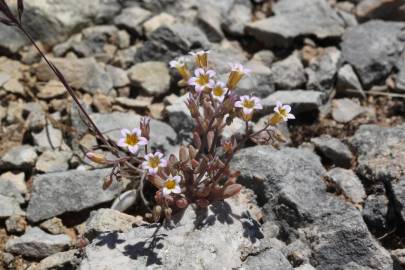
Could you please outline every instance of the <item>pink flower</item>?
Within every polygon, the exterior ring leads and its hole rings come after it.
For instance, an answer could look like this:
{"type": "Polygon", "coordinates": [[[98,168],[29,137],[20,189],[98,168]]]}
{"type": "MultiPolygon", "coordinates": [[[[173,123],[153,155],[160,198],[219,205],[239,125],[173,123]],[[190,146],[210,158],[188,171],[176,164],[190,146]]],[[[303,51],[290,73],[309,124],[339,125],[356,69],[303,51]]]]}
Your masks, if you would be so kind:
{"type": "Polygon", "coordinates": [[[260,110],[263,109],[260,99],[254,96],[244,95],[246,96],[241,96],[239,101],[235,102],[235,107],[240,108],[241,108],[243,112],[245,115],[249,115],[253,113],[255,109],[256,110],[260,110]]]}
{"type": "Polygon", "coordinates": [[[180,185],[179,185],[181,181],[181,177],[178,175],[174,176],[170,175],[166,180],[164,184],[163,191],[162,191],[164,196],[170,195],[172,193],[178,194],[181,193],[181,189],[180,185]]]}
{"type": "Polygon", "coordinates": [[[190,78],[188,82],[189,84],[195,87],[196,92],[201,93],[206,88],[213,88],[215,84],[214,80],[212,78],[216,75],[215,71],[211,70],[205,70],[201,68],[197,68],[194,72],[195,76],[190,78]]]}
{"type": "Polygon", "coordinates": [[[118,144],[118,146],[126,148],[128,148],[129,152],[134,153],[134,154],[138,152],[139,148],[139,146],[143,146],[148,144],[148,140],[145,138],[141,136],[141,130],[138,128],[134,128],[131,133],[131,131],[127,129],[123,129],[121,130],[121,134],[123,137],[119,139],[118,144]]]}
{"type": "Polygon", "coordinates": [[[155,154],[150,153],[144,156],[145,160],[142,164],[142,167],[147,170],[148,170],[148,173],[153,175],[157,173],[159,168],[162,167],[162,168],[167,166],[167,162],[165,159],[161,159],[163,158],[163,154],[158,151],[154,153],[155,154]]]}
{"type": "Polygon", "coordinates": [[[218,81],[217,83],[216,81],[214,88],[213,86],[212,93],[213,97],[221,102],[224,100],[225,96],[226,92],[227,94],[228,89],[225,84],[225,83],[218,81]]]}
{"type": "Polygon", "coordinates": [[[284,121],[288,121],[288,119],[295,119],[295,116],[289,112],[291,112],[291,107],[288,105],[283,105],[282,102],[278,101],[277,100],[276,107],[274,108],[274,112],[281,117],[284,121]]]}

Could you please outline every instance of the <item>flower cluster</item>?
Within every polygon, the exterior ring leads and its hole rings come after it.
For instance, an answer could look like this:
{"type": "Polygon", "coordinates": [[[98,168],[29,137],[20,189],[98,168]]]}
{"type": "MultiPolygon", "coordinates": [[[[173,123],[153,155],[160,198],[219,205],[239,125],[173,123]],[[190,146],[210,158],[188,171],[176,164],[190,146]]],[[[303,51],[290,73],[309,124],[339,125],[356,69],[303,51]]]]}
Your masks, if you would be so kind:
{"type": "MultiPolygon", "coordinates": [[[[253,131],[251,124],[254,114],[263,110],[263,105],[258,97],[251,95],[238,96],[235,90],[239,82],[252,71],[240,64],[231,64],[228,78],[226,82],[217,79],[217,74],[214,69],[210,67],[208,59],[209,51],[191,52],[195,59],[196,69],[191,73],[184,58],[171,61],[170,66],[176,69],[182,78],[179,85],[185,87],[189,92],[186,104],[195,123],[195,129],[193,133],[193,143],[187,146],[181,145],[178,156],[171,155],[167,158],[159,151],[149,152],[148,146],[150,134],[149,120],[142,120],[139,128],[121,130],[121,137],[117,144],[121,151],[127,152],[128,156],[120,159],[120,165],[123,161],[144,171],[147,180],[157,189],[155,196],[156,205],[153,212],[156,219],[163,215],[169,218],[174,210],[184,208],[191,204],[195,204],[199,207],[205,207],[218,200],[222,200],[237,194],[241,189],[241,185],[236,183],[238,172],[233,172],[229,165],[235,153],[249,141],[256,143],[275,143],[283,140],[275,126],[280,123],[289,119],[294,119],[290,106],[277,102],[274,112],[265,127],[258,131],[253,131]],[[245,135],[242,139],[234,137],[225,139],[221,136],[225,127],[233,122],[238,117],[246,123],[245,135]]],[[[93,153],[89,158],[97,162],[105,164],[112,163],[93,153]]]]}

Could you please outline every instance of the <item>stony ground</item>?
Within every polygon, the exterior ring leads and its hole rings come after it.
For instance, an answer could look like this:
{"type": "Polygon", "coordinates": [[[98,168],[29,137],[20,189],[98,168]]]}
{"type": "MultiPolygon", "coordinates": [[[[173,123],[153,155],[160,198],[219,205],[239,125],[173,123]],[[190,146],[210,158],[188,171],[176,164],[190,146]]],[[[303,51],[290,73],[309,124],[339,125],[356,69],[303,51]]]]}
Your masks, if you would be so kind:
{"type": "MultiPolygon", "coordinates": [[[[229,62],[241,62],[253,70],[252,75],[240,82],[239,93],[253,93],[263,98],[264,110],[256,121],[259,126],[271,112],[276,100],[291,104],[297,119],[282,128],[288,142],[278,150],[268,146],[250,145],[240,151],[231,165],[242,172],[239,181],[245,187],[240,195],[203,211],[188,208],[176,228],[166,228],[143,219],[144,210],[133,206],[126,214],[109,209],[113,200],[128,188],[124,182],[116,183],[106,191],[101,190],[103,179],[110,171],[105,168],[95,168],[85,160],[83,150],[96,144],[95,138],[89,135],[70,99],[36,52],[19,34],[4,26],[0,26],[0,269],[291,269],[310,270],[349,269],[372,270],[405,269],[405,3],[401,0],[281,0],[277,1],[249,0],[95,0],[91,1],[73,0],[26,0],[25,24],[80,96],[84,105],[102,131],[117,140],[119,128],[137,126],[141,115],[152,116],[152,145],[166,153],[174,153],[182,142],[189,142],[192,122],[184,104],[184,91],[176,85],[178,78],[168,67],[168,61],[197,49],[210,49],[211,65],[217,69],[220,78],[226,76],[229,62]]],[[[226,130],[225,137],[240,132],[240,125],[236,123],[226,130]]]]}

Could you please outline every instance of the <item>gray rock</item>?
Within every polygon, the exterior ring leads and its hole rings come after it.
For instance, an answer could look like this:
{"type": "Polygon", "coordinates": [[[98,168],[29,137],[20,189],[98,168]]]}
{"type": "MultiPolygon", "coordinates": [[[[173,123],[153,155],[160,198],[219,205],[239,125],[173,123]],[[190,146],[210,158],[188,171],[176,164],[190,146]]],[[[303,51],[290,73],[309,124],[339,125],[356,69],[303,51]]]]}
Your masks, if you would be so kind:
{"type": "Polygon", "coordinates": [[[405,92],[405,54],[404,52],[398,60],[396,65],[398,70],[398,72],[395,76],[395,86],[396,90],[401,92],[405,92]]]}
{"type": "Polygon", "coordinates": [[[364,87],[367,89],[376,84],[383,84],[391,71],[404,48],[405,41],[402,37],[403,33],[402,29],[405,27],[405,23],[389,22],[385,22],[376,20],[367,22],[363,24],[348,29],[344,34],[342,38],[343,40],[341,44],[343,61],[352,65],[359,77],[364,87]],[[367,46],[368,50],[364,50],[367,46]]]}
{"type": "Polygon", "coordinates": [[[5,223],[7,231],[10,233],[15,234],[15,233],[19,234],[24,232],[27,226],[27,223],[25,217],[20,215],[12,215],[7,219],[5,223]]]}
{"type": "Polygon", "coordinates": [[[21,194],[20,190],[16,187],[12,181],[6,180],[0,180],[0,195],[6,196],[14,199],[19,202],[18,203],[22,204],[26,201],[25,200],[21,194]]]}
{"type": "Polygon", "coordinates": [[[245,2],[242,4],[236,3],[229,12],[221,26],[227,34],[238,37],[239,36],[245,36],[245,28],[248,23],[251,22],[252,12],[252,8],[249,2],[245,2]]]}
{"type": "Polygon", "coordinates": [[[19,203],[16,199],[2,195],[0,195],[0,206],[1,204],[0,213],[0,219],[4,219],[9,217],[13,215],[25,215],[25,214],[21,209],[19,203]]]}
{"type": "Polygon", "coordinates": [[[50,123],[48,126],[38,133],[32,133],[32,135],[35,145],[37,146],[42,150],[52,149],[66,146],[63,139],[63,135],[61,130],[53,127],[50,123]]]}
{"type": "Polygon", "coordinates": [[[33,177],[33,185],[32,196],[27,209],[27,217],[32,222],[36,222],[68,212],[77,212],[84,209],[95,206],[102,203],[111,201],[122,191],[123,187],[122,182],[114,182],[112,186],[106,190],[102,189],[104,178],[110,174],[111,168],[91,171],[77,171],[73,170],[65,172],[44,174],[33,177]]]}
{"type": "Polygon", "coordinates": [[[187,23],[176,23],[172,25],[160,27],[151,33],[150,37],[136,53],[136,57],[137,61],[162,61],[167,63],[180,55],[186,54],[193,48],[209,48],[210,45],[208,40],[204,33],[199,28],[187,23]]]}
{"type": "Polygon", "coordinates": [[[27,230],[25,234],[20,237],[13,239],[8,240],[6,244],[6,251],[15,254],[38,259],[44,258],[56,253],[66,250],[71,244],[71,240],[69,236],[65,235],[51,235],[46,233],[38,228],[34,227],[27,230]]]}
{"type": "Polygon", "coordinates": [[[250,61],[245,65],[252,71],[250,75],[243,78],[239,83],[236,89],[236,93],[240,95],[248,95],[253,94],[258,97],[263,98],[268,96],[273,93],[275,89],[273,81],[273,75],[270,69],[261,62],[257,61],[250,61]]]}
{"type": "Polygon", "coordinates": [[[362,0],[356,7],[355,13],[359,20],[363,21],[371,19],[379,19],[395,21],[405,21],[405,3],[400,0],[392,0],[388,1],[384,0],[362,0]]]}
{"type": "Polygon", "coordinates": [[[363,217],[371,232],[375,234],[378,233],[378,235],[382,234],[388,229],[389,211],[388,205],[389,201],[385,195],[378,195],[371,194],[367,198],[364,204],[364,208],[362,213],[363,217]]]}
{"type": "Polygon", "coordinates": [[[25,170],[30,170],[34,166],[37,159],[37,154],[35,150],[32,146],[26,145],[17,146],[12,148],[5,153],[0,159],[0,166],[1,170],[8,170],[12,169],[25,170]]]}
{"type": "Polygon", "coordinates": [[[197,266],[206,269],[230,269],[240,267],[243,259],[259,246],[263,236],[258,222],[247,211],[248,207],[243,199],[235,198],[220,202],[210,207],[207,211],[201,210],[196,214],[192,207],[188,207],[178,224],[170,229],[154,226],[142,226],[125,233],[115,233],[104,234],[94,240],[85,250],[85,256],[80,266],[82,270],[105,268],[113,268],[120,264],[120,269],[149,268],[186,269],[193,269],[197,266]]]}
{"type": "Polygon", "coordinates": [[[276,105],[276,101],[280,101],[284,104],[288,104],[292,106],[292,114],[296,115],[307,112],[315,111],[319,110],[319,108],[323,103],[324,93],[319,91],[305,90],[288,90],[284,91],[277,91],[261,101],[264,108],[263,113],[271,113],[276,105]]]}
{"type": "Polygon", "coordinates": [[[323,91],[330,90],[335,87],[336,75],[337,71],[338,71],[341,54],[339,50],[334,47],[327,47],[321,55],[311,60],[309,67],[305,70],[308,78],[307,89],[319,90],[323,91]]]}
{"type": "Polygon", "coordinates": [[[356,102],[352,101],[353,100],[346,98],[342,98],[344,99],[334,99],[332,102],[332,116],[335,121],[342,123],[347,123],[359,116],[367,112],[367,110],[356,102]]]}
{"type": "Polygon", "coordinates": [[[288,0],[284,0],[274,4],[273,10],[276,15],[271,17],[248,24],[245,30],[252,35],[258,40],[270,47],[287,47],[291,46],[295,38],[303,36],[315,36],[319,39],[332,38],[340,37],[344,31],[344,24],[337,14],[329,5],[326,1],[320,0],[308,0],[302,1],[288,0]]]}
{"type": "Polygon", "coordinates": [[[2,88],[7,92],[18,96],[26,96],[25,91],[23,85],[16,79],[12,78],[6,82],[3,86],[2,88]]]}
{"type": "Polygon", "coordinates": [[[133,65],[135,61],[135,57],[139,48],[139,46],[132,46],[123,50],[119,50],[116,55],[114,61],[119,67],[124,68],[128,68],[133,65]]]}
{"type": "Polygon", "coordinates": [[[85,29],[79,34],[74,35],[64,42],[53,47],[53,52],[56,57],[64,57],[69,52],[73,53],[79,57],[95,57],[96,60],[103,62],[110,62],[113,56],[113,52],[108,50],[118,43],[118,28],[112,25],[99,25],[97,26],[92,26],[85,29]]]}
{"type": "MultiPolygon", "coordinates": [[[[47,45],[53,45],[61,41],[73,32],[93,22],[100,22],[111,18],[119,11],[120,7],[119,1],[115,0],[97,0],[89,2],[83,2],[80,0],[67,1],[59,0],[54,1],[48,0],[33,0],[25,3],[24,24],[35,39],[40,41],[47,45]]],[[[17,52],[20,48],[28,43],[27,39],[23,37],[20,33],[9,27],[2,25],[0,27],[1,47],[13,53],[17,52]]],[[[11,6],[15,6],[17,2],[12,2],[11,6]]]]}
{"type": "Polygon", "coordinates": [[[360,180],[355,173],[351,170],[344,169],[340,168],[335,168],[328,171],[327,176],[330,181],[336,186],[338,190],[342,192],[344,196],[354,203],[359,204],[363,203],[364,199],[366,198],[366,194],[363,186],[360,180]]]}
{"type": "MultiPolygon", "coordinates": [[[[66,94],[66,90],[62,83],[58,81],[51,80],[44,86],[39,86],[39,90],[38,95],[37,93],[38,98],[46,100],[51,100],[55,98],[61,97],[66,94]]],[[[38,124],[33,126],[32,129],[36,129],[41,128],[46,125],[46,121],[42,120],[45,117],[43,116],[44,112],[41,115],[39,112],[34,114],[39,116],[41,121],[39,126],[38,124]]]]}
{"type": "MultiPolygon", "coordinates": [[[[237,153],[232,163],[232,168],[241,171],[240,182],[255,191],[259,201],[264,202],[264,210],[266,211],[268,220],[277,219],[285,225],[289,224],[292,231],[299,229],[312,250],[312,261],[317,269],[336,269],[353,264],[374,269],[392,269],[394,263],[386,250],[379,246],[378,242],[371,236],[360,214],[356,208],[331,194],[327,193],[323,177],[325,171],[316,155],[307,150],[288,148],[282,148],[279,152],[268,146],[257,146],[244,149],[237,153]]],[[[285,227],[286,234],[289,227],[285,227]]]]}
{"type": "Polygon", "coordinates": [[[394,260],[402,266],[405,266],[405,249],[395,249],[390,252],[394,260]]]}
{"type": "Polygon", "coordinates": [[[346,64],[339,69],[337,76],[337,83],[336,87],[337,91],[341,92],[342,93],[346,93],[346,90],[357,90],[359,93],[359,95],[364,96],[364,93],[362,89],[362,86],[355,72],[354,71],[352,66],[348,64],[346,64]]]}
{"type": "MultiPolygon", "coordinates": [[[[94,58],[71,59],[69,58],[55,58],[50,61],[52,61],[64,75],[68,83],[74,88],[81,89],[89,93],[94,94],[98,91],[102,93],[107,94],[113,89],[113,81],[109,75],[101,65],[96,62],[94,58]]],[[[36,76],[41,81],[48,81],[52,79],[56,79],[50,68],[43,62],[41,62],[36,69],[36,76]]]]}
{"type": "Polygon", "coordinates": [[[402,220],[405,220],[405,177],[403,177],[398,180],[398,181],[392,183],[392,190],[396,208],[399,213],[402,220]]]}
{"type": "Polygon", "coordinates": [[[47,150],[39,157],[35,167],[37,171],[48,173],[53,172],[66,171],[69,167],[69,161],[72,156],[72,152],[63,151],[47,150]]]}
{"type": "Polygon", "coordinates": [[[188,108],[185,103],[189,95],[190,94],[186,94],[176,99],[174,103],[170,105],[165,108],[165,114],[167,119],[170,126],[179,133],[184,133],[192,132],[195,126],[194,120],[192,118],[188,108]]]}
{"type": "Polygon", "coordinates": [[[25,175],[22,171],[22,173],[15,174],[11,172],[7,172],[5,173],[0,175],[0,181],[4,181],[12,183],[20,193],[25,194],[28,192],[27,187],[25,183],[25,175]]]}
{"type": "MultiPolygon", "coordinates": [[[[213,44],[210,50],[208,59],[210,67],[212,67],[217,73],[219,75],[225,76],[224,80],[227,80],[227,75],[228,77],[230,71],[230,67],[229,63],[239,63],[244,64],[247,62],[247,58],[244,52],[237,46],[232,46],[232,44],[224,45],[221,46],[213,44]]],[[[190,66],[192,69],[196,67],[194,57],[188,56],[189,62],[194,63],[190,66]]]]}
{"type": "Polygon", "coordinates": [[[295,268],[295,270],[316,270],[312,265],[308,264],[304,264],[300,266],[295,268]]]}
{"type": "Polygon", "coordinates": [[[287,245],[286,249],[287,257],[292,265],[294,266],[301,265],[305,263],[308,264],[310,261],[310,257],[311,259],[312,252],[309,246],[299,239],[298,239],[287,245]]]}
{"type": "Polygon", "coordinates": [[[77,265],[79,264],[80,260],[80,252],[75,249],[67,251],[63,252],[59,252],[47,257],[40,261],[38,265],[35,266],[35,270],[42,270],[63,269],[77,269],[77,265]]]}
{"type": "Polygon", "coordinates": [[[208,39],[212,42],[220,42],[224,38],[224,34],[221,27],[221,22],[222,18],[221,11],[210,5],[200,5],[198,11],[197,17],[197,21],[200,27],[205,33],[208,39]]]}
{"type": "Polygon", "coordinates": [[[353,155],[350,150],[348,146],[343,143],[338,139],[330,136],[331,135],[322,135],[322,136],[311,139],[311,142],[315,144],[315,148],[322,156],[326,158],[330,161],[337,166],[350,168],[353,160],[353,155]]]}
{"type": "Polygon", "coordinates": [[[3,252],[2,257],[3,262],[3,266],[10,268],[12,268],[12,264],[15,258],[11,253],[3,252]]]}
{"type": "Polygon", "coordinates": [[[125,70],[122,69],[111,65],[107,65],[106,68],[107,73],[108,73],[111,78],[113,82],[113,86],[117,88],[127,86],[130,84],[130,81],[125,70]]]}
{"type": "MultiPolygon", "coordinates": [[[[29,115],[26,119],[27,124],[30,130],[32,131],[36,131],[40,130],[45,127],[46,123],[47,123],[46,118],[46,114],[43,107],[39,103],[35,102],[28,102],[30,103],[25,103],[23,109],[23,115],[29,115]]],[[[46,88],[50,89],[49,88],[48,85],[52,84],[55,81],[49,82],[46,87],[44,87],[47,92],[46,88]]],[[[64,88],[62,89],[65,94],[66,90],[64,88]]],[[[42,96],[38,92],[38,97],[42,96]]],[[[51,90],[55,90],[54,88],[51,90]]],[[[52,91],[55,92],[57,91],[52,91]]]]}
{"type": "Polygon", "coordinates": [[[63,224],[61,219],[55,217],[41,223],[39,226],[39,227],[45,231],[54,235],[63,234],[67,229],[63,224]]]}
{"type": "MultiPolygon", "coordinates": [[[[103,132],[109,131],[106,135],[116,142],[121,137],[120,130],[124,128],[130,128],[139,127],[141,116],[133,113],[127,113],[113,112],[115,113],[103,114],[100,113],[96,114],[92,114],[91,116],[95,123],[99,128],[103,132]]],[[[151,119],[150,123],[151,137],[149,145],[153,148],[160,149],[169,152],[173,149],[173,145],[177,142],[177,135],[175,131],[167,124],[163,122],[157,120],[151,119]]]]}
{"type": "Polygon", "coordinates": [[[129,7],[122,10],[120,14],[116,17],[114,18],[114,22],[117,26],[122,27],[129,31],[129,32],[138,36],[142,36],[143,35],[142,30],[142,24],[153,15],[152,14],[151,12],[142,8],[135,6],[132,7],[129,7]]]}
{"type": "Polygon", "coordinates": [[[151,33],[157,29],[162,26],[167,26],[175,23],[177,19],[173,16],[165,12],[161,13],[156,15],[144,22],[143,26],[146,37],[149,37],[151,33]]]}
{"type": "Polygon", "coordinates": [[[353,149],[357,152],[358,160],[357,173],[362,179],[366,179],[368,183],[384,182],[388,182],[394,179],[398,179],[404,174],[405,168],[405,164],[397,161],[405,159],[405,150],[404,146],[405,138],[405,126],[403,125],[388,128],[375,125],[361,125],[357,130],[350,142],[353,149]]]}
{"type": "Polygon", "coordinates": [[[89,218],[86,222],[84,234],[87,239],[91,240],[102,233],[107,232],[127,232],[131,230],[135,225],[139,223],[139,219],[133,216],[125,214],[115,210],[111,209],[99,209],[99,210],[91,212],[89,218]]]}
{"type": "Polygon", "coordinates": [[[255,53],[251,59],[253,61],[258,61],[269,67],[273,62],[275,58],[275,57],[274,53],[270,50],[262,50],[256,53],[255,53]]]}
{"type": "Polygon", "coordinates": [[[303,65],[300,60],[297,53],[293,53],[292,55],[285,59],[281,61],[277,62],[272,65],[271,70],[272,76],[277,90],[278,89],[289,90],[294,89],[298,89],[306,84],[306,80],[305,73],[303,65]]]}
{"type": "Polygon", "coordinates": [[[166,93],[169,89],[170,84],[170,80],[169,71],[166,63],[162,62],[152,61],[141,63],[135,65],[128,71],[128,75],[133,85],[139,87],[148,95],[156,96],[160,96],[166,93]]]}
{"type": "Polygon", "coordinates": [[[281,252],[276,249],[269,249],[257,255],[248,257],[244,263],[242,269],[246,269],[257,270],[269,268],[276,270],[292,270],[294,269],[289,262],[281,252]]]}

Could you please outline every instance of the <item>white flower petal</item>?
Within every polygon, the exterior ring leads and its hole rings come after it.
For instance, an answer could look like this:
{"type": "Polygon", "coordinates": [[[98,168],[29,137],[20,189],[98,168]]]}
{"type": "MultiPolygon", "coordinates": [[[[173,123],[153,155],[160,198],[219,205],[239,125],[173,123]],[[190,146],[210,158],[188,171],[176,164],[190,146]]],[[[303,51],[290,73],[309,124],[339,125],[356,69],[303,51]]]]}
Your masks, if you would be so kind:
{"type": "Polygon", "coordinates": [[[148,140],[147,139],[143,137],[139,137],[139,141],[138,144],[141,145],[147,145],[148,144],[148,140]]]}
{"type": "Polygon", "coordinates": [[[283,108],[286,112],[287,113],[289,113],[291,111],[291,107],[288,105],[284,105],[283,108]]]}
{"type": "Polygon", "coordinates": [[[136,154],[137,153],[139,149],[138,145],[133,145],[135,146],[128,146],[129,153],[130,152],[134,154],[136,154]]]}
{"type": "Polygon", "coordinates": [[[198,77],[205,74],[205,73],[204,69],[200,68],[198,68],[194,71],[195,77],[198,77]]]}
{"type": "Polygon", "coordinates": [[[213,70],[207,70],[206,73],[209,77],[214,77],[216,74],[217,73],[213,70]]]}
{"type": "Polygon", "coordinates": [[[295,119],[295,116],[292,114],[287,114],[287,118],[290,119],[295,119]]]}
{"type": "Polygon", "coordinates": [[[170,190],[165,187],[162,189],[162,192],[165,197],[166,196],[170,195],[171,191],[172,190],[170,190]]]}
{"type": "Polygon", "coordinates": [[[236,101],[234,106],[240,108],[244,107],[243,106],[242,102],[240,101],[236,101]]]}
{"type": "Polygon", "coordinates": [[[131,133],[129,129],[123,128],[125,129],[121,129],[121,131],[120,131],[122,136],[126,137],[128,133],[129,135],[131,133]]]}
{"type": "Polygon", "coordinates": [[[159,165],[161,167],[167,167],[167,160],[163,159],[161,159],[159,165]]]}
{"type": "Polygon", "coordinates": [[[253,111],[253,109],[249,108],[245,108],[244,106],[243,111],[243,113],[247,115],[250,115],[253,111]]]}
{"type": "Polygon", "coordinates": [[[281,108],[283,105],[281,101],[277,101],[276,103],[276,107],[279,108],[281,108]]]}
{"type": "Polygon", "coordinates": [[[172,189],[172,192],[177,194],[181,193],[181,187],[177,185],[173,188],[175,189],[172,189]]]}
{"type": "Polygon", "coordinates": [[[180,183],[181,181],[181,177],[178,175],[177,175],[172,178],[175,180],[176,184],[180,183]]]}
{"type": "Polygon", "coordinates": [[[119,145],[117,146],[123,147],[127,147],[126,140],[125,138],[121,138],[121,140],[120,138],[117,144],[119,145]]]}
{"type": "Polygon", "coordinates": [[[133,128],[132,133],[132,134],[136,134],[138,137],[141,136],[141,130],[138,128],[133,128]]]}

